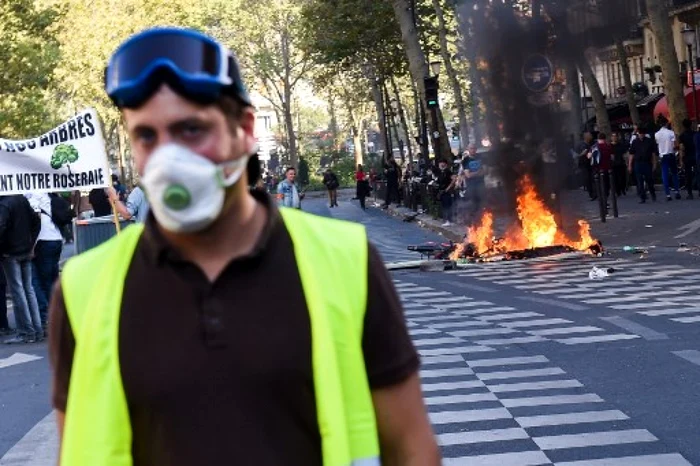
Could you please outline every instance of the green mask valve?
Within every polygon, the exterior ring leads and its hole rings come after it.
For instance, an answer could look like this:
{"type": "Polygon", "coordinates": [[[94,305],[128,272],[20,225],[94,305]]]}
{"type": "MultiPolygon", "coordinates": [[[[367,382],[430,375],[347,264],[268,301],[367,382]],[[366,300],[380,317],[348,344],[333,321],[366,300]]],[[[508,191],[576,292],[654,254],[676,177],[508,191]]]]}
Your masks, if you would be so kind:
{"type": "Polygon", "coordinates": [[[163,199],[164,204],[169,208],[176,211],[183,210],[189,206],[191,202],[191,194],[184,186],[177,184],[168,187],[164,192],[163,199]]]}

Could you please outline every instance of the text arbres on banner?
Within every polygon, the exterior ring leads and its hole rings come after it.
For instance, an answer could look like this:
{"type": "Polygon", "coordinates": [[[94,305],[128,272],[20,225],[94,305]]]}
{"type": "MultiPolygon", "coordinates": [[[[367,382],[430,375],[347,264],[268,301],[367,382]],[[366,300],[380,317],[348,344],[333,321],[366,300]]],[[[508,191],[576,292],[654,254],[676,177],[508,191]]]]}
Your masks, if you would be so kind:
{"type": "Polygon", "coordinates": [[[97,114],[94,109],[88,109],[78,114],[54,129],[38,137],[20,141],[0,139],[0,195],[22,194],[29,192],[50,192],[74,190],[88,190],[109,186],[109,170],[106,151],[102,132],[97,114]]]}

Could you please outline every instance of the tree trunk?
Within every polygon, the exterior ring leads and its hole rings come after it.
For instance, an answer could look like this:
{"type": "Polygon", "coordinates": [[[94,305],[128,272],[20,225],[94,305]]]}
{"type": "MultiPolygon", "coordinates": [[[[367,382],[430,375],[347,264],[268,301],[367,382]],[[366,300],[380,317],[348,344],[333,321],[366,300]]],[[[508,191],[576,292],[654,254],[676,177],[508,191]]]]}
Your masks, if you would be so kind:
{"type": "Polygon", "coordinates": [[[385,158],[390,146],[389,137],[387,131],[386,116],[384,112],[384,107],[381,89],[373,73],[369,78],[373,99],[375,104],[380,130],[382,135],[385,155],[385,158]]]}
{"type": "Polygon", "coordinates": [[[341,145],[339,139],[339,133],[336,115],[335,106],[335,97],[331,91],[329,91],[329,97],[328,101],[329,105],[330,129],[333,141],[333,149],[337,151],[341,145]]]}
{"type": "Polygon", "coordinates": [[[658,51],[659,60],[664,76],[665,93],[668,100],[670,117],[675,131],[680,133],[681,127],[681,122],[688,117],[682,82],[679,76],[679,63],[675,46],[667,2],[663,0],[646,0],[648,14],[658,51]]]}
{"type": "MultiPolygon", "coordinates": [[[[397,21],[400,26],[403,41],[409,63],[409,67],[410,73],[418,88],[420,97],[424,104],[424,108],[427,108],[424,79],[429,76],[428,66],[425,55],[421,47],[416,27],[413,18],[411,6],[409,0],[392,0],[393,7],[397,21]]],[[[437,131],[439,136],[437,139],[432,138],[434,147],[436,154],[440,154],[444,157],[451,156],[451,150],[445,124],[438,118],[433,118],[431,113],[431,127],[433,131],[437,131]]]]}
{"type": "Polygon", "coordinates": [[[392,86],[395,97],[398,103],[398,109],[400,121],[402,127],[404,131],[406,142],[407,151],[408,153],[409,163],[413,163],[414,159],[411,138],[404,111],[404,107],[402,103],[396,82],[394,76],[391,76],[391,82],[392,86]]]}
{"type": "Polygon", "coordinates": [[[353,141],[354,149],[355,167],[359,164],[363,164],[363,144],[360,129],[357,124],[353,124],[352,131],[353,129],[353,141]]]}
{"type": "Polygon", "coordinates": [[[440,0],[433,0],[433,5],[437,16],[441,55],[445,68],[446,72],[451,83],[459,120],[460,144],[460,153],[469,142],[469,132],[462,90],[457,74],[452,64],[452,59],[448,48],[447,33],[443,10],[440,4],[440,0]]]}
{"type": "Polygon", "coordinates": [[[609,116],[607,111],[605,99],[597,79],[590,64],[583,53],[580,53],[578,57],[578,66],[585,83],[590,91],[593,99],[596,115],[598,130],[606,134],[610,134],[611,130],[611,126],[609,116]]]}
{"type": "Polygon", "coordinates": [[[415,110],[416,117],[415,118],[419,148],[419,159],[426,160],[427,163],[429,151],[429,143],[426,132],[426,118],[424,108],[420,99],[419,100],[417,89],[414,82],[412,80],[411,83],[413,93],[415,110]]]}
{"type": "Polygon", "coordinates": [[[630,112],[631,119],[634,125],[641,125],[641,120],[639,111],[632,86],[632,82],[628,60],[628,58],[622,39],[618,37],[615,41],[619,60],[620,60],[625,88],[625,93],[627,102],[630,112]]]}
{"type": "Polygon", "coordinates": [[[567,97],[571,105],[571,109],[569,117],[569,130],[570,134],[574,135],[575,140],[578,140],[578,136],[583,128],[582,101],[581,91],[578,70],[574,62],[568,61],[566,65],[567,97]]]}
{"type": "Polygon", "coordinates": [[[294,131],[294,122],[292,108],[291,60],[289,47],[290,45],[290,39],[287,31],[282,31],[280,43],[284,70],[283,85],[284,102],[282,102],[283,110],[288,142],[288,154],[291,167],[297,168],[299,160],[298,155],[296,135],[294,131]]]}

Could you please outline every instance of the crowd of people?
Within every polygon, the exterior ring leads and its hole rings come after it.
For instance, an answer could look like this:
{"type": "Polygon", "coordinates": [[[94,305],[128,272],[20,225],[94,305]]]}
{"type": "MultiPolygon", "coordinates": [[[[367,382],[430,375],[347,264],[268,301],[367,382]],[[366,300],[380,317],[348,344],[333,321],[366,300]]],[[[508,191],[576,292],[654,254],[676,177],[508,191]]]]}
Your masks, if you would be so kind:
{"type": "Polygon", "coordinates": [[[628,141],[618,133],[613,133],[609,141],[606,134],[600,132],[594,136],[591,132],[584,133],[583,139],[576,152],[580,169],[583,176],[582,183],[591,200],[597,200],[602,195],[607,203],[613,189],[616,196],[626,196],[631,185],[635,184],[640,203],[646,203],[647,199],[657,200],[655,185],[655,175],[660,166],[663,191],[667,202],[682,199],[681,191],[686,190],[686,199],[692,200],[696,189],[700,196],[700,177],[697,172],[700,165],[700,132],[693,131],[691,120],[682,121],[682,132],[677,136],[670,122],[662,116],[657,119],[656,125],[637,125],[628,141]]]}

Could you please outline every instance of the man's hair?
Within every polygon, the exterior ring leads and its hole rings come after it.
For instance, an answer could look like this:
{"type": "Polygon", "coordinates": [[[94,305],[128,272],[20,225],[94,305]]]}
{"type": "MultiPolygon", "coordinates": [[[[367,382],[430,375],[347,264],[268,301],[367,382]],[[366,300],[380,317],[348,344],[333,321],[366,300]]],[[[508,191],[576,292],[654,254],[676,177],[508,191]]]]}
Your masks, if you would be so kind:
{"type": "Polygon", "coordinates": [[[598,140],[605,140],[607,139],[607,135],[605,133],[599,132],[598,135],[598,140]]]}
{"type": "Polygon", "coordinates": [[[285,171],[285,175],[289,173],[291,171],[295,171],[296,173],[296,168],[294,167],[288,167],[285,171]]]}
{"type": "Polygon", "coordinates": [[[684,119],[682,123],[684,129],[689,130],[691,129],[692,125],[692,123],[690,119],[684,119]]]}
{"type": "MultiPolygon", "coordinates": [[[[222,112],[226,117],[229,128],[232,132],[237,129],[248,105],[234,97],[229,95],[222,95],[215,104],[222,112]]],[[[257,153],[250,155],[247,166],[247,175],[249,187],[254,187],[261,176],[261,172],[259,158],[257,153]]]]}
{"type": "Polygon", "coordinates": [[[438,163],[441,163],[448,164],[448,161],[445,159],[440,159],[438,163]]]}

